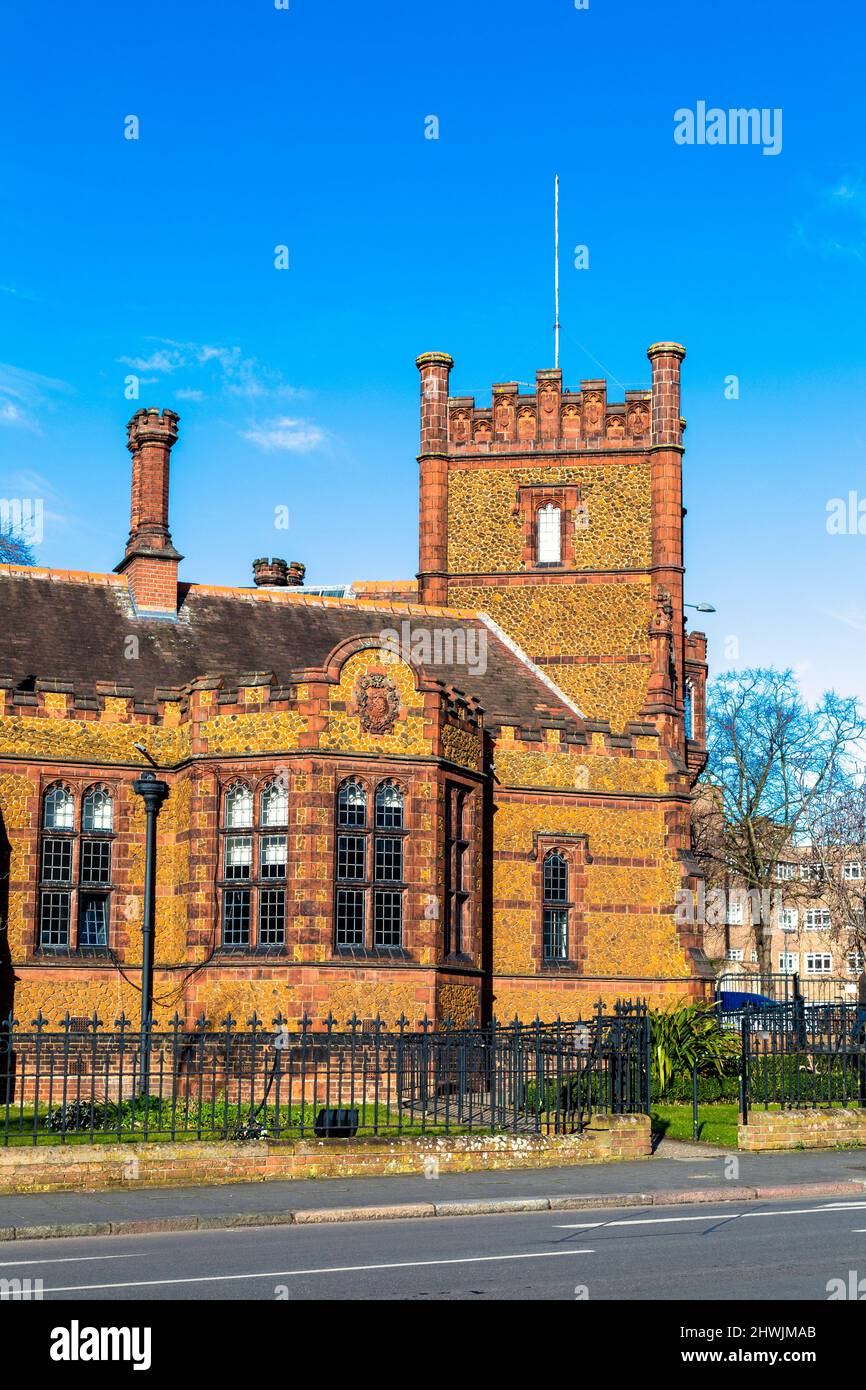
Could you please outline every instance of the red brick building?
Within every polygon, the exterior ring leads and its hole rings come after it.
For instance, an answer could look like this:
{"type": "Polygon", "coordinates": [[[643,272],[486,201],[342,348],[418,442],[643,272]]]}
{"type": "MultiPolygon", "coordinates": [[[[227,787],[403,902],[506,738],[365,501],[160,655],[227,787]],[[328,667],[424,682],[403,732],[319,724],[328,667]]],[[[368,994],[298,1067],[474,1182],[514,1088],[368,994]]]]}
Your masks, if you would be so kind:
{"type": "Polygon", "coordinates": [[[685,631],[683,611],[681,349],[665,342],[651,347],[652,386],[613,403],[597,379],[564,391],[559,371],[539,371],[534,393],[496,384],[491,405],[449,395],[450,357],[431,352],[418,359],[421,381],[419,578],[319,592],[304,585],[304,566],[270,558],[255,561],[253,585],[223,588],[181,580],[169,526],[169,467],[179,423],[173,411],[139,410],[128,425],[132,475],[131,529],[122,559],[112,575],[0,566],[0,1007],[19,1016],[99,1013],[104,1021],[139,1011],[145,816],[134,781],[151,771],[169,786],[157,833],[155,1016],[246,1015],[397,1017],[574,1016],[594,999],[643,994],[659,1001],[701,991],[707,970],[699,938],[675,921],[676,890],[697,885],[690,853],[690,786],[703,760],[706,639],[685,631]]]}

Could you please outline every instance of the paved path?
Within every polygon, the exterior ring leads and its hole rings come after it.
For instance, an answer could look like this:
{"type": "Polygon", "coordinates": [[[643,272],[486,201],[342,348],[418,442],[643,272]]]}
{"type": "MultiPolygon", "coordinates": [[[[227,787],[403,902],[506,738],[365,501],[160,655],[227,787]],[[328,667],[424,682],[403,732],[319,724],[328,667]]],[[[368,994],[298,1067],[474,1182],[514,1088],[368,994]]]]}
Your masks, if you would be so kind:
{"type": "MultiPolygon", "coordinates": [[[[44,1300],[247,1300],[278,1301],[390,1299],[411,1300],[737,1300],[745,1305],[780,1299],[827,1300],[830,1280],[848,1281],[850,1270],[866,1270],[866,1198],[857,1200],[727,1204],[718,1206],[555,1212],[418,1221],[392,1221],[101,1238],[16,1242],[0,1249],[0,1276],[9,1279],[41,1279],[44,1300]]],[[[573,1326],[592,1338],[592,1312],[575,1308],[573,1326]]],[[[748,1313],[743,1323],[784,1322],[778,1310],[748,1313]]],[[[798,1315],[790,1323],[808,1323],[809,1317],[798,1315]]]]}
{"type": "Polygon", "coordinates": [[[0,1236],[21,1238],[32,1230],[84,1223],[109,1223],[203,1219],[213,1224],[233,1217],[265,1217],[320,1208],[370,1208],[391,1204],[489,1201],[516,1202],[548,1198],[593,1197],[609,1201],[618,1195],[643,1194],[656,1201],[673,1192],[700,1195],[701,1190],[723,1189],[730,1193],[748,1189],[816,1184],[866,1184],[866,1149],[760,1155],[695,1155],[690,1145],[684,1145],[677,1157],[660,1157],[639,1161],[514,1171],[509,1170],[443,1175],[434,1180],[420,1174],[400,1177],[276,1181],[189,1188],[158,1188],[0,1196],[0,1236]],[[729,1176],[727,1166],[732,1156],[738,1159],[738,1176],[729,1176]]]}

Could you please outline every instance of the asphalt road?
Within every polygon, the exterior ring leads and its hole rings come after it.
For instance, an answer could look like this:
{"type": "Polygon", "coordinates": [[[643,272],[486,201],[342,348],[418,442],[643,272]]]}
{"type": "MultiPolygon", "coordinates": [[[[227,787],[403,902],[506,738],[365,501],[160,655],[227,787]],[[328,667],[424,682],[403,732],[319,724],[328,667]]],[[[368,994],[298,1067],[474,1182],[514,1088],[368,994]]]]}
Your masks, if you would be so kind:
{"type": "Polygon", "coordinates": [[[665,1299],[758,1301],[799,1299],[826,1301],[830,1279],[849,1280],[852,1269],[866,1279],[866,1200],[841,1199],[586,1211],[212,1231],[127,1237],[18,1241],[0,1246],[0,1279],[42,1279],[42,1297],[47,1300],[405,1300],[496,1299],[500,1300],[665,1299]]]}

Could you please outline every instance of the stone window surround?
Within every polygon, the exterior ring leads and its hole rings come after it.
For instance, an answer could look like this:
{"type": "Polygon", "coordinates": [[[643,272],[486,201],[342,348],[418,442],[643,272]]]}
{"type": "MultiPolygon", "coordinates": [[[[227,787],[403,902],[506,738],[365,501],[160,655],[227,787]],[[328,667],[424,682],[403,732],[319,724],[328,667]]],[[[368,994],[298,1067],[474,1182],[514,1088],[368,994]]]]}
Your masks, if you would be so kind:
{"type": "Polygon", "coordinates": [[[39,805],[35,871],[37,892],[33,942],[35,955],[44,957],[97,956],[110,954],[113,921],[112,900],[116,886],[116,867],[114,850],[111,855],[111,877],[109,882],[90,885],[81,881],[82,844],[83,840],[107,842],[114,846],[117,836],[117,813],[122,779],[115,775],[86,776],[59,774],[53,771],[43,773],[39,780],[39,805]],[[69,897],[69,939],[66,945],[53,946],[41,944],[42,892],[67,893],[69,897]],[[78,945],[81,894],[94,891],[107,898],[106,946],[78,945]],[[72,846],[71,874],[68,880],[61,882],[42,881],[43,842],[54,839],[67,840],[72,846]],[[111,830],[83,831],[83,807],[85,795],[99,788],[104,788],[111,798],[113,810],[111,830]],[[45,827],[46,794],[58,784],[68,788],[72,796],[74,811],[73,827],[66,829],[45,827]]]}
{"type": "Polygon", "coordinates": [[[533,835],[533,847],[530,856],[536,867],[533,877],[533,917],[531,953],[540,973],[581,973],[585,957],[586,940],[585,904],[587,881],[587,865],[592,862],[588,835],[577,833],[536,831],[533,835]],[[544,862],[549,852],[557,850],[567,861],[569,876],[569,915],[567,959],[559,961],[545,959],[543,935],[544,911],[544,862]]]}

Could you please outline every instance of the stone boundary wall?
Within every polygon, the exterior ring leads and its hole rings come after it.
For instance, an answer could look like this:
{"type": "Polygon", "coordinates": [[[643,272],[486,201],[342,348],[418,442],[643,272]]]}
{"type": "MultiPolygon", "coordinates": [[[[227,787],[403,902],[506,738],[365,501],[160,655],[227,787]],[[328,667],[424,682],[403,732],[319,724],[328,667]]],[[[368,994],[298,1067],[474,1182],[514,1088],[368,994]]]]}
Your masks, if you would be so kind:
{"type": "Polygon", "coordinates": [[[843,1145],[866,1145],[866,1109],[827,1109],[791,1110],[770,1111],[750,1110],[748,1124],[738,1123],[738,1145],[741,1150],[754,1152],[800,1148],[828,1148],[843,1145]]]}
{"type": "Polygon", "coordinates": [[[293,1142],[249,1141],[50,1145],[0,1149],[0,1193],[97,1190],[182,1185],[208,1185],[239,1182],[332,1177],[388,1176],[423,1173],[434,1158],[440,1174],[496,1169],[543,1168],[586,1162],[607,1162],[651,1156],[650,1118],[645,1115],[596,1117],[584,1134],[563,1136],[487,1134],[406,1138],[316,1139],[293,1142]]]}

